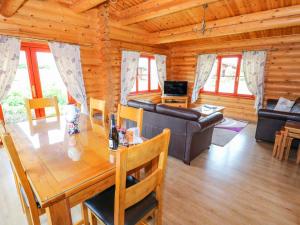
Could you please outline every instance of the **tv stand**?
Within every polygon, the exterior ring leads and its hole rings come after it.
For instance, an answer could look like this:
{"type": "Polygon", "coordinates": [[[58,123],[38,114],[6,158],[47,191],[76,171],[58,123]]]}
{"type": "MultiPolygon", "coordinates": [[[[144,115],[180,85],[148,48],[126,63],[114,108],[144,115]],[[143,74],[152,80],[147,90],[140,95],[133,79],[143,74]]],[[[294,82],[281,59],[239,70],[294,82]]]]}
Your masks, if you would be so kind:
{"type": "Polygon", "coordinates": [[[188,96],[174,96],[162,95],[161,100],[162,98],[162,104],[168,105],[170,106],[177,107],[188,108],[188,96]]]}

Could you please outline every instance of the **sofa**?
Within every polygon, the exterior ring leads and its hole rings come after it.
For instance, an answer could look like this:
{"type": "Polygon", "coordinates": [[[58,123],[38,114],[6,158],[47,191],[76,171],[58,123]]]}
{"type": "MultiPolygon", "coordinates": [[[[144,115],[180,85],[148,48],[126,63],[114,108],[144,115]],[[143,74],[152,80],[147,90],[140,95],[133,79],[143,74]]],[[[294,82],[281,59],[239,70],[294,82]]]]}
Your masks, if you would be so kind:
{"type": "Polygon", "coordinates": [[[295,103],[290,112],[286,112],[276,111],[274,109],[278,101],[279,100],[271,99],[267,100],[267,104],[265,109],[260,109],[258,112],[258,118],[255,138],[257,139],[255,140],[261,140],[269,142],[273,142],[275,141],[275,137],[276,131],[279,131],[285,124],[287,120],[300,122],[300,98],[298,98],[295,102],[295,103]]]}
{"type": "Polygon", "coordinates": [[[203,151],[209,148],[211,144],[213,131],[215,124],[216,124],[223,120],[223,114],[219,113],[215,113],[206,117],[201,117],[201,114],[195,110],[183,108],[169,106],[161,104],[155,105],[157,104],[134,100],[128,101],[128,106],[138,108],[144,108],[142,136],[146,138],[152,138],[162,132],[163,128],[170,128],[171,132],[171,136],[169,150],[169,155],[181,160],[187,165],[203,151]]]}

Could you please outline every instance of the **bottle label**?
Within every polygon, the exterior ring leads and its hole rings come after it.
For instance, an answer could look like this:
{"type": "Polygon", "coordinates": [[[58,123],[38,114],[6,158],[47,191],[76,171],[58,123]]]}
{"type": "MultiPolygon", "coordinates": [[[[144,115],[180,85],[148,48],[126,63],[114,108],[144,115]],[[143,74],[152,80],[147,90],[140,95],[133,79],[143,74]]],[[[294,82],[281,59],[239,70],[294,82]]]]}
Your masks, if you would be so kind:
{"type": "Polygon", "coordinates": [[[113,140],[109,140],[109,148],[113,148],[114,147],[113,142],[113,140]]]}

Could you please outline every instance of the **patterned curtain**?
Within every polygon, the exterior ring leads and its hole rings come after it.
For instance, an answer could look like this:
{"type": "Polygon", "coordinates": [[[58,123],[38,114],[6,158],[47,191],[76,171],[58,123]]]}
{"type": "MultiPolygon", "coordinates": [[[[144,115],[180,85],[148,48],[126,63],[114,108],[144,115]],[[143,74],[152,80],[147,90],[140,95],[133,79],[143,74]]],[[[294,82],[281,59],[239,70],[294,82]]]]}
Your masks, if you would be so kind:
{"type": "Polygon", "coordinates": [[[193,90],[191,102],[194,103],[198,98],[199,92],[201,88],[203,88],[210,74],[217,56],[216,54],[204,54],[198,56],[197,61],[196,73],[195,78],[193,90]]]}
{"type": "Polygon", "coordinates": [[[243,52],[243,69],[245,76],[245,80],[248,88],[250,92],[254,95],[255,95],[255,109],[258,111],[262,106],[263,102],[264,80],[264,71],[266,59],[266,52],[264,51],[247,51],[243,52]]]}
{"type": "Polygon", "coordinates": [[[66,86],[69,93],[75,100],[81,104],[82,108],[82,112],[88,114],[86,92],[84,83],[83,78],[81,63],[80,52],[80,47],[77,45],[73,45],[64,43],[54,42],[49,42],[49,46],[54,57],[56,65],[64,83],[66,86]]]}
{"type": "Polygon", "coordinates": [[[167,77],[166,72],[166,56],[164,55],[155,54],[155,58],[157,67],[157,71],[159,84],[161,88],[162,92],[164,89],[164,81],[165,81],[167,77]]]}
{"type": "Polygon", "coordinates": [[[4,99],[8,93],[11,87],[11,85],[15,77],[17,69],[19,63],[20,49],[20,40],[16,38],[0,35],[0,101],[4,99]]]}
{"type": "Polygon", "coordinates": [[[138,65],[140,54],[140,53],[132,51],[122,51],[122,55],[121,74],[121,104],[126,105],[127,103],[127,97],[133,87],[134,84],[136,79],[137,73],[138,65]]]}

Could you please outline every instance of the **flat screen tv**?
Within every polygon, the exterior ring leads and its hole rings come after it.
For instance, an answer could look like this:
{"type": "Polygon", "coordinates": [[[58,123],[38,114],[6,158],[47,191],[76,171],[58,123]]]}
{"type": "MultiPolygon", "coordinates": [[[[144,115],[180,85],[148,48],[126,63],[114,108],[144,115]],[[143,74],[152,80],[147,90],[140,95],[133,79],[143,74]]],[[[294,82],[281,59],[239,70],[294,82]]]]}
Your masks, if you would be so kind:
{"type": "Polygon", "coordinates": [[[165,81],[164,84],[164,95],[175,96],[186,96],[187,94],[187,88],[188,82],[186,81],[165,81]]]}

